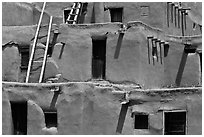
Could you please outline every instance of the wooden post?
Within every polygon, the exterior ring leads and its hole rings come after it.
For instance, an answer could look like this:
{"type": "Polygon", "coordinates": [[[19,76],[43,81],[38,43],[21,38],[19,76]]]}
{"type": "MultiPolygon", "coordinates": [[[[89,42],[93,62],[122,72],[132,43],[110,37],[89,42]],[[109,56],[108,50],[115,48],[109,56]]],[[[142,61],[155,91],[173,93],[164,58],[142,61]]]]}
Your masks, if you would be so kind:
{"type": "Polygon", "coordinates": [[[117,44],[115,52],[114,59],[117,59],[119,55],[121,47],[124,34],[123,32],[121,33],[119,33],[118,41],[117,44]]]}
{"type": "Polygon", "coordinates": [[[43,79],[45,68],[46,67],[47,55],[49,45],[50,33],[51,33],[52,21],[53,17],[51,15],[50,19],[48,31],[48,33],[46,45],[44,56],[43,60],[43,64],[41,70],[39,81],[39,83],[41,83],[43,79]]]}

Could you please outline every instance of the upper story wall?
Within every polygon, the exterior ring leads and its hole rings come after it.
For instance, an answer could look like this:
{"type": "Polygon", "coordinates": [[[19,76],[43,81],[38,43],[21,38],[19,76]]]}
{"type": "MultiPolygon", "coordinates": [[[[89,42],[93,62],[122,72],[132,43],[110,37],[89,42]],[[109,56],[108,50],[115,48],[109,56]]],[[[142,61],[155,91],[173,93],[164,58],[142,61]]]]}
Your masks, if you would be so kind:
{"type": "MultiPolygon", "coordinates": [[[[129,21],[141,21],[153,27],[162,29],[166,33],[172,35],[182,35],[181,26],[180,28],[176,27],[174,21],[169,23],[169,28],[167,25],[167,2],[93,2],[88,2],[87,11],[84,18],[84,24],[94,23],[98,23],[111,22],[111,9],[118,8],[122,8],[122,22],[126,24],[129,21]]],[[[3,21],[2,25],[10,26],[29,25],[37,24],[39,18],[43,3],[41,2],[27,3],[19,2],[21,3],[7,2],[2,2],[2,21],[3,21]]],[[[198,24],[202,24],[202,9],[202,4],[198,2],[182,2],[181,6],[184,8],[190,7],[191,9],[186,17],[187,26],[185,30],[185,35],[189,36],[190,35],[200,35],[201,33],[200,29],[198,24]],[[193,23],[197,23],[196,28],[193,28],[193,23]]],[[[43,24],[48,24],[49,20],[49,16],[54,16],[53,23],[59,24],[63,23],[64,13],[64,9],[71,8],[73,2],[46,2],[45,15],[43,18],[43,24]]],[[[178,16],[176,13],[176,19],[178,16]]],[[[171,16],[169,19],[170,20],[171,16]]]]}
{"type": "MultiPolygon", "coordinates": [[[[166,32],[148,26],[140,22],[133,23],[125,33],[120,51],[119,58],[115,60],[114,56],[119,35],[118,32],[122,24],[118,23],[88,24],[80,25],[68,25],[62,24],[58,26],[54,25],[52,30],[59,29],[59,35],[57,41],[65,43],[65,47],[60,60],[59,56],[61,49],[61,45],[55,46],[53,57],[59,67],[59,71],[62,73],[65,80],[72,81],[86,81],[92,79],[92,65],[93,49],[92,36],[98,36],[107,37],[106,42],[106,55],[105,79],[114,82],[130,82],[138,84],[146,88],[162,87],[164,86],[175,85],[176,79],[183,86],[199,85],[201,76],[200,69],[200,62],[198,54],[189,54],[187,58],[183,58],[183,53],[184,47],[182,37],[168,37],[166,32]],[[163,65],[159,62],[155,62],[155,65],[148,63],[148,57],[147,36],[151,35],[161,40],[168,41],[170,46],[168,52],[168,56],[162,56],[163,65]]],[[[16,41],[18,44],[25,43],[29,46],[35,34],[36,26],[30,26],[12,27],[4,26],[3,28],[2,37],[3,45],[10,41],[16,41]]],[[[44,43],[45,43],[47,38],[43,38],[38,41],[44,43]]],[[[97,6],[101,6],[101,3],[97,3],[97,6]]],[[[51,42],[53,34],[52,32],[50,42],[51,42]]],[[[202,42],[199,43],[201,48],[202,42]]],[[[91,6],[95,6],[93,2],[91,6]]],[[[201,39],[200,35],[197,39],[201,39]]],[[[189,37],[189,39],[195,39],[190,37],[189,37]]],[[[44,33],[46,29],[45,25],[45,27],[44,33]]],[[[109,6],[110,8],[111,2],[109,6]]]]}
{"type": "MultiPolygon", "coordinates": [[[[37,7],[34,5],[30,3],[22,2],[2,2],[2,26],[25,26],[38,24],[39,18],[40,18],[41,10],[42,6],[41,8],[37,7]]],[[[45,11],[43,15],[42,24],[47,24],[49,23],[49,19],[50,15],[45,11]]],[[[58,24],[62,23],[58,17],[54,17],[53,19],[53,23],[58,24]]]]}
{"type": "Polygon", "coordinates": [[[105,36],[108,38],[106,40],[105,79],[114,82],[132,82],[140,85],[145,88],[151,88],[167,86],[173,85],[177,85],[176,79],[180,81],[180,86],[200,85],[200,64],[199,55],[195,53],[187,56],[187,60],[183,61],[184,59],[183,55],[184,49],[184,45],[178,37],[177,40],[167,37],[162,31],[149,27],[144,24],[140,22],[135,22],[130,29],[128,29],[124,35],[118,59],[115,59],[114,56],[116,49],[117,43],[119,36],[117,33],[120,28],[120,24],[116,23],[99,24],[91,25],[81,25],[77,26],[73,25],[63,25],[58,29],[65,35],[59,35],[58,40],[66,44],[61,58],[59,56],[61,49],[61,45],[56,46],[53,53],[53,57],[59,67],[59,71],[63,74],[64,78],[70,81],[86,81],[92,79],[93,73],[92,74],[93,66],[93,36],[105,36]],[[158,53],[160,52],[159,46],[157,46],[159,61],[157,62],[155,58],[155,65],[153,65],[152,58],[152,51],[150,55],[151,61],[150,65],[148,62],[148,57],[147,36],[152,36],[156,37],[161,40],[170,42],[169,43],[168,55],[164,56],[164,47],[162,47],[161,52],[162,54],[158,53]],[[163,62],[163,64],[160,63],[160,58],[163,62]]]}

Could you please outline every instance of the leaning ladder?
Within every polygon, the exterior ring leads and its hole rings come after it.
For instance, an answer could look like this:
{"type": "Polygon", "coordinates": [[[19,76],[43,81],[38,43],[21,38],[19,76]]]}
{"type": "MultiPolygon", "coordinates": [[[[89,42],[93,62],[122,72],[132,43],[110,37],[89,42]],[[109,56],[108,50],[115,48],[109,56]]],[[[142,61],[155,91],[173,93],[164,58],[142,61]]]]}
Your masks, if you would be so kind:
{"type": "MultiPolygon", "coordinates": [[[[39,33],[40,27],[42,20],[43,15],[46,3],[47,2],[44,2],[40,17],[37,28],[33,44],[31,54],[29,60],[28,68],[26,78],[26,83],[30,82],[29,81],[30,74],[33,63],[35,51],[36,49],[37,41],[39,33]]],[[[45,70],[46,63],[47,59],[48,50],[50,35],[52,24],[52,17],[51,15],[50,19],[48,31],[47,39],[44,55],[42,65],[41,71],[40,75],[39,80],[38,82],[40,83],[42,82],[45,70]]]]}
{"type": "Polygon", "coordinates": [[[77,22],[78,17],[80,13],[80,10],[82,6],[82,3],[80,2],[74,2],[74,3],[69,14],[67,19],[66,24],[76,24],[77,22]]]}

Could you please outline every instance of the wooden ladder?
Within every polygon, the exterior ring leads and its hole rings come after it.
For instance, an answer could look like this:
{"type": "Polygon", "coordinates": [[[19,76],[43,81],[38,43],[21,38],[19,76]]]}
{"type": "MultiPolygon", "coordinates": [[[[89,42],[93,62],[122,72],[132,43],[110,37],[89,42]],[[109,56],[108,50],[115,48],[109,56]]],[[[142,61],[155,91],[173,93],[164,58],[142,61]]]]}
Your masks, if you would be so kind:
{"type": "Polygon", "coordinates": [[[80,2],[74,2],[73,6],[72,7],[70,12],[66,21],[66,24],[76,24],[77,22],[78,17],[80,13],[82,7],[82,3],[80,2]]]}
{"type": "MultiPolygon", "coordinates": [[[[39,33],[41,24],[44,11],[46,3],[47,2],[44,2],[40,17],[37,28],[33,44],[31,54],[29,60],[28,68],[26,77],[26,81],[24,82],[28,83],[29,82],[30,74],[32,67],[34,59],[35,52],[38,38],[39,33]]],[[[46,63],[48,54],[48,49],[50,36],[52,24],[52,20],[53,18],[51,15],[50,18],[48,32],[47,38],[46,45],[43,58],[42,66],[40,75],[38,83],[42,83],[43,78],[45,70],[46,63]]]]}

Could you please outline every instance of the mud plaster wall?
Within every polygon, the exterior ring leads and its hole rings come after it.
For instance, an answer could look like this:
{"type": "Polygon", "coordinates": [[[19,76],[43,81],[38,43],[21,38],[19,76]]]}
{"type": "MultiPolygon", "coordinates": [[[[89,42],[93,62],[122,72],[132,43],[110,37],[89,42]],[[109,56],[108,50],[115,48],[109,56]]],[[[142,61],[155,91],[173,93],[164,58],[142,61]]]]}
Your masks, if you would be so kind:
{"type": "Polygon", "coordinates": [[[19,53],[18,47],[15,45],[11,45],[7,47],[3,50],[2,51],[2,80],[5,81],[16,81],[16,83],[19,79],[20,75],[20,73],[21,57],[19,53]]]}
{"type": "MultiPolygon", "coordinates": [[[[182,35],[181,28],[175,27],[175,23],[173,23],[170,22],[169,25],[171,26],[167,27],[167,13],[166,6],[167,6],[166,2],[113,2],[104,2],[105,7],[110,8],[123,8],[123,23],[126,23],[130,21],[141,21],[153,27],[159,28],[161,29],[168,34],[173,35],[182,35]],[[147,16],[142,16],[142,7],[145,6],[149,7],[146,13],[147,13],[147,16]]],[[[191,11],[192,16],[199,16],[198,19],[198,20],[202,18],[202,12],[201,14],[202,8],[202,4],[198,2],[197,3],[189,2],[182,2],[182,7],[185,8],[191,7],[192,10],[191,11]]],[[[186,19],[187,24],[187,28],[185,31],[185,35],[189,36],[190,35],[199,35],[202,33],[201,32],[198,27],[194,29],[193,28],[193,21],[195,20],[190,19],[188,15],[186,19]]],[[[106,15],[105,17],[109,16],[110,15],[106,15]]]]}
{"type": "MultiPolygon", "coordinates": [[[[170,41],[170,46],[168,56],[163,58],[163,64],[156,62],[154,67],[152,63],[148,65],[147,46],[147,42],[146,38],[148,35],[152,35],[163,40],[167,39],[163,32],[157,30],[147,26],[140,22],[135,22],[131,28],[125,33],[123,40],[122,45],[118,59],[113,59],[118,38],[117,32],[121,24],[115,23],[93,24],[76,26],[63,24],[59,26],[59,31],[60,33],[56,42],[65,42],[65,47],[60,60],[59,56],[62,45],[58,44],[54,47],[53,58],[59,68],[59,71],[67,81],[86,81],[91,79],[92,44],[91,35],[107,35],[106,71],[106,79],[115,82],[122,82],[127,81],[139,84],[145,88],[150,88],[167,86],[171,85],[175,85],[175,82],[181,59],[184,46],[178,42],[174,41],[170,41]]],[[[28,45],[33,42],[31,40],[34,36],[36,26],[16,26],[10,27],[4,26],[2,29],[4,35],[2,37],[2,43],[5,44],[12,40],[18,43],[19,45],[27,43],[28,45]]],[[[199,80],[200,78],[200,68],[199,59],[197,54],[188,55],[181,81],[181,86],[188,86],[201,84],[199,80]]],[[[45,43],[46,38],[43,38],[38,41],[45,43]]],[[[42,36],[46,35],[45,31],[40,35],[42,36]]],[[[53,25],[53,30],[55,30],[57,26],[53,25]]],[[[53,36],[53,32],[50,41],[51,42],[53,36]]],[[[5,55],[10,57],[10,53],[5,55]]],[[[48,27],[43,27],[44,30],[48,27]]]]}
{"type": "MultiPolygon", "coordinates": [[[[33,5],[29,3],[21,2],[3,2],[2,5],[2,25],[5,26],[23,26],[39,24],[38,23],[40,17],[41,11],[41,9],[38,9],[33,5]]],[[[42,23],[43,24],[48,24],[49,22],[50,15],[46,12],[43,14],[42,23]]],[[[59,17],[54,17],[53,19],[53,23],[58,24],[62,23],[62,18],[60,21],[59,17]]]]}
{"type": "MultiPolygon", "coordinates": [[[[178,72],[180,64],[181,66],[182,64],[182,57],[184,46],[185,45],[181,45],[175,42],[170,42],[170,46],[168,55],[165,59],[164,69],[165,79],[167,85],[175,85],[175,81],[177,77],[179,77],[180,74],[178,72]]],[[[201,81],[198,79],[200,79],[201,71],[199,59],[199,54],[195,53],[193,53],[187,55],[187,59],[184,70],[182,75],[181,82],[181,86],[186,86],[201,85],[201,81]]]]}
{"type": "Polygon", "coordinates": [[[134,133],[137,134],[164,134],[162,133],[163,127],[163,115],[163,111],[184,110],[186,111],[187,115],[187,129],[186,134],[190,134],[193,135],[197,134],[201,134],[202,130],[201,129],[202,121],[198,119],[202,119],[202,111],[200,110],[202,106],[202,96],[199,94],[188,94],[186,90],[185,92],[169,93],[171,92],[167,93],[164,92],[160,94],[162,96],[157,96],[157,94],[151,94],[151,93],[147,96],[142,93],[134,93],[133,97],[130,93],[131,98],[135,98],[132,100],[132,104],[137,104],[132,106],[132,109],[133,113],[145,113],[149,115],[149,130],[139,130],[135,129],[134,133]],[[195,120],[191,120],[194,119],[195,117],[195,120]],[[196,114],[194,113],[197,112],[196,114]]]}
{"type": "MultiPolygon", "coordinates": [[[[69,83],[61,85],[61,91],[56,102],[56,107],[58,118],[58,126],[55,133],[60,135],[67,134],[116,134],[116,129],[118,122],[121,106],[121,102],[125,101],[125,93],[121,91],[117,91],[111,85],[103,87],[97,84],[87,83],[69,83]]],[[[122,134],[162,134],[163,125],[162,124],[162,110],[187,110],[187,134],[201,134],[201,120],[202,114],[201,107],[201,90],[191,90],[180,92],[181,91],[163,92],[140,92],[132,90],[129,95],[130,103],[125,119],[122,134]],[[137,113],[140,112],[149,114],[149,130],[134,130],[133,126],[134,124],[133,113],[137,113]]],[[[49,90],[55,88],[51,85],[46,87],[39,84],[34,86],[18,85],[10,85],[3,84],[3,93],[4,97],[7,96],[4,101],[2,108],[3,114],[7,114],[2,122],[2,127],[8,126],[7,128],[3,128],[3,134],[11,134],[12,129],[9,101],[17,101],[28,100],[28,117],[27,134],[50,134],[51,131],[45,127],[43,110],[48,110],[52,101],[54,93],[49,90]]]]}
{"type": "MultiPolygon", "coordinates": [[[[164,33],[151,29],[139,23],[135,23],[136,25],[130,28],[125,34],[123,40],[122,45],[118,59],[114,59],[114,55],[119,34],[116,34],[119,28],[120,24],[111,24],[107,23],[107,24],[86,25],[74,26],[61,25],[60,30],[64,35],[59,35],[58,40],[66,43],[61,59],[59,59],[60,50],[62,46],[60,45],[55,46],[53,57],[59,67],[59,72],[61,72],[64,78],[70,81],[86,81],[91,79],[92,44],[91,36],[96,35],[107,35],[106,56],[106,80],[120,83],[125,81],[140,84],[142,87],[147,88],[163,87],[164,86],[175,85],[175,82],[181,59],[181,54],[182,56],[184,46],[180,43],[170,42],[169,52],[167,57],[162,57],[163,63],[157,62],[153,66],[152,62],[148,65],[147,42],[146,38],[148,35],[152,35],[161,39],[165,41],[164,33]]],[[[193,54],[188,56],[181,82],[181,86],[199,85],[200,73],[199,59],[197,54],[193,54]]]]}

